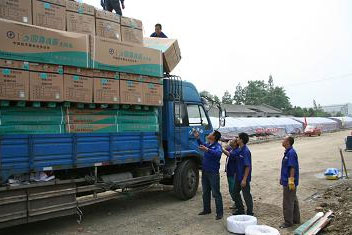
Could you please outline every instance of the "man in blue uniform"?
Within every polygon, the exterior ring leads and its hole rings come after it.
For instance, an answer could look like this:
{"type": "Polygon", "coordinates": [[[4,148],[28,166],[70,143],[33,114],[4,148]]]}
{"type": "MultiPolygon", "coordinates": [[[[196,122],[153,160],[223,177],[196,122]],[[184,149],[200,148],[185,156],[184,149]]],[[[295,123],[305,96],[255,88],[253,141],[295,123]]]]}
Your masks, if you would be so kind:
{"type": "Polygon", "coordinates": [[[199,138],[199,133],[196,131],[194,131],[194,137],[196,138],[199,145],[199,149],[204,152],[202,164],[202,173],[203,205],[203,211],[198,214],[201,215],[211,214],[211,192],[215,199],[216,209],[216,220],[219,220],[223,218],[223,207],[222,196],[220,190],[220,177],[219,173],[220,165],[220,161],[222,153],[222,147],[220,143],[218,143],[221,137],[221,132],[215,131],[207,136],[208,143],[203,143],[199,138]]]}
{"type": "Polygon", "coordinates": [[[162,25],[158,23],[158,24],[155,25],[155,32],[150,35],[150,37],[166,38],[168,37],[162,32],[162,25]]]}
{"type": "Polygon", "coordinates": [[[117,14],[121,16],[122,16],[122,13],[121,6],[123,10],[124,8],[125,10],[124,0],[101,0],[101,4],[104,10],[110,11],[111,13],[114,9],[116,13],[117,14]],[[121,1],[121,5],[120,7],[120,3],[121,1]]]}
{"type": "Polygon", "coordinates": [[[252,169],[251,152],[247,146],[248,140],[249,142],[249,137],[247,133],[240,133],[237,141],[240,149],[239,150],[238,157],[236,157],[236,170],[235,185],[234,194],[236,210],[233,214],[237,215],[244,214],[244,208],[240,192],[242,191],[243,197],[245,201],[247,210],[247,215],[253,215],[253,201],[252,196],[250,190],[251,175],[252,169]]]}
{"type": "MultiPolygon", "coordinates": [[[[230,195],[234,203],[235,201],[235,196],[234,192],[235,186],[235,170],[236,164],[235,166],[236,159],[239,155],[240,150],[237,142],[237,138],[234,139],[229,142],[229,148],[223,150],[223,153],[227,156],[225,168],[225,172],[227,173],[227,177],[229,190],[230,195]]],[[[235,209],[235,205],[230,207],[230,209],[235,209]]]]}
{"type": "Polygon", "coordinates": [[[293,149],[294,139],[293,137],[287,137],[283,140],[282,145],[285,149],[284,156],[282,160],[281,174],[280,183],[283,187],[283,207],[284,223],[279,228],[285,228],[293,226],[293,224],[300,224],[300,216],[299,205],[296,193],[297,188],[299,181],[299,170],[298,157],[296,151],[293,149]]]}

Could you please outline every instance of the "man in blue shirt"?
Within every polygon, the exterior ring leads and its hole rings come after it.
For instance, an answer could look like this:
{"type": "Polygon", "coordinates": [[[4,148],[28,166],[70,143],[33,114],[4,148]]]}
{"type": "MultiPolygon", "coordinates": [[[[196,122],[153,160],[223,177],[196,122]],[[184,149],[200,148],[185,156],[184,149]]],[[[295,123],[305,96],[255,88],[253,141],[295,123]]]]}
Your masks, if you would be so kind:
{"type": "MultiPolygon", "coordinates": [[[[230,195],[233,201],[234,203],[235,201],[235,196],[234,192],[235,186],[235,171],[236,163],[235,165],[236,157],[240,156],[239,155],[240,150],[237,142],[237,138],[234,139],[229,142],[229,148],[223,150],[223,153],[227,156],[225,168],[225,172],[227,173],[227,177],[229,190],[230,195]]],[[[230,207],[230,209],[235,209],[235,205],[230,207]]]]}
{"type": "Polygon", "coordinates": [[[253,201],[252,196],[250,190],[251,175],[252,169],[251,152],[247,146],[248,140],[249,142],[249,137],[247,133],[240,133],[237,142],[239,146],[239,151],[238,155],[235,159],[236,169],[235,168],[236,173],[235,182],[234,194],[236,210],[233,214],[237,215],[244,214],[244,208],[243,203],[240,192],[242,191],[243,197],[245,201],[247,209],[247,215],[253,215],[253,201]]]}
{"type": "Polygon", "coordinates": [[[168,37],[162,32],[162,25],[158,23],[158,24],[155,25],[155,32],[150,35],[150,37],[166,38],[168,37]]]}
{"type": "Polygon", "coordinates": [[[114,9],[116,13],[116,14],[122,16],[122,12],[121,8],[122,6],[122,9],[125,9],[124,0],[101,0],[101,4],[104,10],[106,10],[112,12],[114,9]],[[120,3],[121,1],[121,5],[120,7],[120,3]]]}
{"type": "Polygon", "coordinates": [[[199,133],[196,131],[193,132],[195,138],[196,138],[199,145],[199,149],[204,152],[202,163],[202,173],[203,205],[203,211],[198,214],[201,215],[211,214],[211,192],[215,199],[216,209],[216,220],[219,220],[223,218],[223,207],[222,196],[220,190],[220,177],[219,173],[220,165],[220,161],[222,153],[222,147],[220,143],[218,143],[221,137],[221,132],[215,131],[207,136],[208,143],[204,144],[199,138],[199,133]]]}
{"type": "Polygon", "coordinates": [[[283,187],[283,207],[284,223],[279,228],[287,228],[293,226],[293,224],[300,224],[300,216],[299,205],[296,193],[297,187],[299,183],[299,170],[298,157],[296,151],[293,149],[294,139],[293,137],[287,137],[283,140],[282,145],[285,149],[284,156],[282,160],[281,174],[280,183],[283,187]]]}

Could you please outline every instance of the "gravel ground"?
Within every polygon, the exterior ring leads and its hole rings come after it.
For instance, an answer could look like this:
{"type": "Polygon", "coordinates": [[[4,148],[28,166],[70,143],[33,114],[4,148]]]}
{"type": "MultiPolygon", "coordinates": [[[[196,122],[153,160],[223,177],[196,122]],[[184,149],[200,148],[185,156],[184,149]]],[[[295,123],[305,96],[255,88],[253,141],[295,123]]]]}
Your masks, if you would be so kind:
{"type": "MultiPolygon", "coordinates": [[[[221,185],[225,210],[225,217],[223,221],[215,221],[215,214],[204,216],[197,215],[201,210],[201,186],[195,197],[187,201],[180,201],[175,198],[172,191],[172,187],[159,185],[142,192],[128,194],[107,202],[83,208],[84,217],[81,224],[77,224],[74,217],[59,218],[0,230],[0,234],[23,234],[27,235],[62,234],[101,234],[228,234],[226,227],[226,216],[230,215],[229,207],[231,204],[228,192],[226,176],[223,171],[225,156],[222,160],[221,185]]],[[[323,176],[325,169],[331,167],[341,168],[338,146],[344,148],[344,138],[352,131],[348,130],[334,133],[325,133],[319,137],[307,137],[297,138],[295,146],[298,153],[301,171],[300,185],[298,189],[298,194],[301,210],[302,222],[306,221],[316,213],[317,202],[311,200],[312,195],[324,194],[325,190],[338,182],[326,180],[323,176]]],[[[254,211],[259,223],[269,225],[277,228],[282,222],[282,190],[279,184],[279,179],[281,159],[284,151],[279,140],[267,143],[248,145],[252,152],[253,172],[251,188],[254,198],[254,211]]],[[[347,234],[338,229],[344,228],[347,223],[351,224],[351,220],[345,223],[339,215],[340,220],[336,219],[331,224],[334,234],[347,234]]],[[[335,209],[339,212],[348,206],[350,214],[351,208],[351,192],[347,190],[349,199],[342,202],[337,201],[335,209]]],[[[352,175],[352,152],[345,153],[347,167],[352,175]]],[[[280,234],[292,234],[293,229],[280,230],[280,234]]],[[[344,199],[348,196],[340,196],[344,199]]],[[[334,199],[333,193],[330,197],[334,199]]]]}

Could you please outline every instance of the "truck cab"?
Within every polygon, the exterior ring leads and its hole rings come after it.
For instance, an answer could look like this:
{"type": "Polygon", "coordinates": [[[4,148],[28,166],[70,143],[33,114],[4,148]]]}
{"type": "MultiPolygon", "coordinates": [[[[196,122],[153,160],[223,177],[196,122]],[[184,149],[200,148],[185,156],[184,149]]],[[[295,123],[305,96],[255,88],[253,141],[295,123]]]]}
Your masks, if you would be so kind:
{"type": "Polygon", "coordinates": [[[193,135],[194,129],[200,133],[200,138],[204,143],[206,136],[213,132],[213,128],[201,98],[195,86],[189,82],[182,81],[176,77],[171,77],[164,80],[164,104],[162,108],[162,140],[165,156],[165,173],[170,175],[174,186],[174,190],[177,196],[182,199],[188,199],[194,196],[197,190],[199,182],[199,169],[201,166],[202,153],[199,151],[197,142],[193,135]]]}

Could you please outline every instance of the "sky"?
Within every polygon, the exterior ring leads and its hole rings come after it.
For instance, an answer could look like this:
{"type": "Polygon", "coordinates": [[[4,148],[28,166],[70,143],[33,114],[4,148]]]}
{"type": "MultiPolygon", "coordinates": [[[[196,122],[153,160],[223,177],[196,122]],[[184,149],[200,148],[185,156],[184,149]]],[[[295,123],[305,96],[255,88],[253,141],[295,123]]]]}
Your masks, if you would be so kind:
{"type": "MultiPolygon", "coordinates": [[[[199,91],[206,90],[221,97],[227,89],[233,94],[238,83],[246,85],[249,80],[268,80],[269,74],[273,76],[274,84],[285,88],[292,104],[307,107],[311,106],[314,98],[318,104],[326,105],[352,102],[352,0],[298,0],[292,1],[280,0],[162,0],[125,0],[126,9],[122,12],[126,16],[136,18],[143,21],[145,37],[149,35],[154,31],[154,23],[162,23],[164,33],[170,38],[178,39],[183,59],[172,73],[180,76],[185,80],[192,82],[199,91]]],[[[100,8],[100,0],[80,0],[100,8]]]]}

